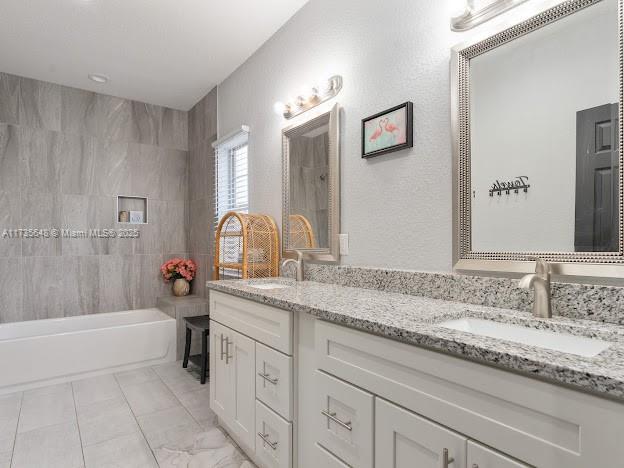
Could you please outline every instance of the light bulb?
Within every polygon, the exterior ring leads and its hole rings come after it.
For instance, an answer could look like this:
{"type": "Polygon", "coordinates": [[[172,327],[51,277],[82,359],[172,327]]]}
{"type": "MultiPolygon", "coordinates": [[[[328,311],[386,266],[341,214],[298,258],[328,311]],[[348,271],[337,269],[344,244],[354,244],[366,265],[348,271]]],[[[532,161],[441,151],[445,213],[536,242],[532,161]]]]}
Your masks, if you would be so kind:
{"type": "Polygon", "coordinates": [[[284,116],[283,115],[286,110],[287,106],[283,102],[279,101],[274,103],[273,108],[275,113],[280,116],[284,116]]]}

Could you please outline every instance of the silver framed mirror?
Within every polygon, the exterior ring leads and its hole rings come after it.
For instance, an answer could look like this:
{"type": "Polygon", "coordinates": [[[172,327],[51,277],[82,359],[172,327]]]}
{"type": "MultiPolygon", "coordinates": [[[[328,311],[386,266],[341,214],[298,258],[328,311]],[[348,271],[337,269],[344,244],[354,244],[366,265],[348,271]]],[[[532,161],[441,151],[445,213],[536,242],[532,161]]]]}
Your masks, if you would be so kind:
{"type": "Polygon", "coordinates": [[[525,273],[534,269],[534,263],[527,258],[537,256],[554,263],[553,273],[585,277],[624,277],[624,240],[622,219],[624,211],[623,142],[623,0],[568,0],[483,40],[454,47],[451,60],[454,206],[454,268],[461,272],[525,273]]]}
{"type": "Polygon", "coordinates": [[[301,124],[292,125],[282,130],[282,257],[287,258],[295,258],[295,250],[303,251],[306,261],[336,263],[339,259],[340,201],[339,107],[336,103],[330,111],[317,116],[301,124]]]}

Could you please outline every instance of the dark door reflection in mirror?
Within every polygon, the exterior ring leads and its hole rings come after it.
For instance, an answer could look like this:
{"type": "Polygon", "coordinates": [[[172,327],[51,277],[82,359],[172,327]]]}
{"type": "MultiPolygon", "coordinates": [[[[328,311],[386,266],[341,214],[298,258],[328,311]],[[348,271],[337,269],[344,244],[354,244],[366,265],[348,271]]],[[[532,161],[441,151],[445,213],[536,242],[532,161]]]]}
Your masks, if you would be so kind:
{"type": "Polygon", "coordinates": [[[575,252],[613,252],[618,250],[619,221],[618,198],[618,158],[618,104],[607,104],[577,112],[576,195],[575,230],[575,252]]]}

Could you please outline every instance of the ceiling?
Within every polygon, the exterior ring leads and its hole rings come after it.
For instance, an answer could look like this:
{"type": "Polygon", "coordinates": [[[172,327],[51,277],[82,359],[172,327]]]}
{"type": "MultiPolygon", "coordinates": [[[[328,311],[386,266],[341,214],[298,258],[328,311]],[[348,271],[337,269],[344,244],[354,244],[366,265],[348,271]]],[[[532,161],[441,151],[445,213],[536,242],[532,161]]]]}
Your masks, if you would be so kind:
{"type": "Polygon", "coordinates": [[[227,77],[282,26],[308,0],[21,0],[0,0],[0,71],[178,109],[188,110],[211,89],[227,77]],[[88,80],[88,74],[103,74],[110,78],[104,85],[88,80]]]}

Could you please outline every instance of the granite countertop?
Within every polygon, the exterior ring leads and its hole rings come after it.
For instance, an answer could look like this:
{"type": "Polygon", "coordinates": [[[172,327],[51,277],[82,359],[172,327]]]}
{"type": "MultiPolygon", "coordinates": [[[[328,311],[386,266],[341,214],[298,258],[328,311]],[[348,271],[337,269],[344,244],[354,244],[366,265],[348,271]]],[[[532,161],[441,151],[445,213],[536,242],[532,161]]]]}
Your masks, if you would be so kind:
{"type": "Polygon", "coordinates": [[[224,292],[265,304],[300,313],[307,313],[318,318],[404,342],[448,353],[452,355],[482,362],[611,398],[624,399],[624,326],[600,323],[595,321],[564,318],[539,319],[526,312],[475,305],[409,295],[306,281],[298,282],[281,278],[280,279],[212,281],[207,283],[208,289],[224,292]],[[599,339],[613,343],[608,349],[594,357],[584,357],[561,352],[453,330],[438,326],[442,321],[469,317],[482,318],[599,339]],[[259,289],[248,286],[252,284],[277,282],[291,286],[283,289],[259,289]]]}

